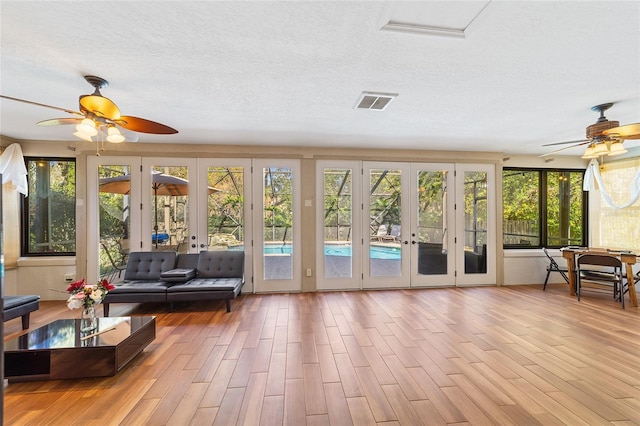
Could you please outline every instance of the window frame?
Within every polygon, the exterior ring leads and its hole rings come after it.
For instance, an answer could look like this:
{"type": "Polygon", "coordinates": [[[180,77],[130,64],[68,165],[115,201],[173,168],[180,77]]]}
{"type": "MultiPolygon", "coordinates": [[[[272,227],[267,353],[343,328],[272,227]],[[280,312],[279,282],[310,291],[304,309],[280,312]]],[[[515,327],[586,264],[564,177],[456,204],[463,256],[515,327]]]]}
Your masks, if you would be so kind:
{"type": "MultiPolygon", "coordinates": [[[[545,247],[548,248],[560,248],[564,245],[554,245],[546,244],[548,241],[548,204],[547,200],[548,176],[551,173],[581,173],[584,181],[585,170],[574,168],[553,168],[503,167],[502,172],[502,178],[504,183],[504,172],[538,172],[538,182],[539,198],[538,215],[540,223],[538,233],[539,245],[504,244],[504,203],[502,207],[503,211],[502,221],[503,231],[503,249],[537,249],[545,247]]],[[[588,199],[588,192],[582,190],[582,240],[579,246],[588,246],[588,214],[589,210],[588,199]]],[[[502,199],[504,201],[504,185],[501,193],[502,199]]]]}
{"type": "MultiPolygon", "coordinates": [[[[31,156],[24,156],[25,166],[29,171],[29,163],[37,161],[45,161],[49,163],[57,161],[60,162],[74,163],[75,172],[74,191],[74,222],[76,237],[75,246],[76,250],[64,252],[60,251],[52,252],[29,252],[29,246],[30,224],[28,219],[29,211],[29,198],[21,194],[20,207],[20,239],[21,243],[20,252],[22,257],[48,257],[75,256],[77,251],[77,213],[75,209],[77,198],[77,159],[74,157],[61,157],[31,156]]],[[[29,173],[27,173],[27,180],[29,186],[29,173]]],[[[29,196],[33,196],[30,192],[29,196]]]]}

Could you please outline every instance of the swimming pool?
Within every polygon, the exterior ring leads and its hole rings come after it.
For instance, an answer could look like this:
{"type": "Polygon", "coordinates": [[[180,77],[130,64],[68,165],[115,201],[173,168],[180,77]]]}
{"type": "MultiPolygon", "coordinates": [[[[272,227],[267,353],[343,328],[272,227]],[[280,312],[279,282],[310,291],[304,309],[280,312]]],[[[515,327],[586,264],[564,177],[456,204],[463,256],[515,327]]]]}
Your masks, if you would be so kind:
{"type": "MultiPolygon", "coordinates": [[[[370,258],[376,259],[401,260],[401,249],[398,247],[374,246],[370,246],[370,258]]],[[[324,246],[324,252],[325,256],[339,256],[348,257],[352,256],[352,246],[345,244],[328,244],[324,246]]],[[[266,244],[264,248],[264,255],[289,254],[293,253],[291,244],[266,244]]]]}

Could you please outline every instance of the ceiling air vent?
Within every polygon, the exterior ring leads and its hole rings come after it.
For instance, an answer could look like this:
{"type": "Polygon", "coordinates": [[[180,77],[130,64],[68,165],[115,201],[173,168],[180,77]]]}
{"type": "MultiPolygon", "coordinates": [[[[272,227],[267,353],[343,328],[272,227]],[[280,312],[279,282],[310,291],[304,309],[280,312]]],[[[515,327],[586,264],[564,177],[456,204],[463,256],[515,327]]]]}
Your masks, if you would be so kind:
{"type": "Polygon", "coordinates": [[[356,105],[355,109],[363,109],[379,111],[383,111],[394,98],[399,94],[383,93],[363,92],[356,105]]]}

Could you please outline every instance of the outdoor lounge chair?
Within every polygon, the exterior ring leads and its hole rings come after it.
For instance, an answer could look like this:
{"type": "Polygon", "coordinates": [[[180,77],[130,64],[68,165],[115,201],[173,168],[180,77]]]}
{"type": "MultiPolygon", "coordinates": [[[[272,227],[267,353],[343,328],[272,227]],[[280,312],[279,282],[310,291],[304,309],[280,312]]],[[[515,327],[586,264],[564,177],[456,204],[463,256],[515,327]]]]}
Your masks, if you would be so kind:
{"type": "Polygon", "coordinates": [[[391,225],[391,230],[389,234],[390,235],[385,235],[381,236],[381,241],[386,242],[400,242],[401,229],[401,225],[397,225],[393,224],[395,225],[391,225]]]}
{"type": "Polygon", "coordinates": [[[371,236],[371,240],[374,241],[382,241],[382,237],[383,238],[388,235],[388,230],[387,225],[382,224],[378,226],[378,228],[376,234],[371,236]]]}

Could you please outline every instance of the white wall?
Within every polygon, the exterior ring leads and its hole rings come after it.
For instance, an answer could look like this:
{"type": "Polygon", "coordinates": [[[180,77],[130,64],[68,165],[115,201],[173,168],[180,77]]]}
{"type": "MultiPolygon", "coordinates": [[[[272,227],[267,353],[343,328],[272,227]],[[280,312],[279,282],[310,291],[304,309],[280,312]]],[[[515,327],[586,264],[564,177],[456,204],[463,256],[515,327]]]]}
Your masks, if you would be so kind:
{"type": "Polygon", "coordinates": [[[43,257],[41,258],[36,257],[32,258],[21,258],[18,262],[18,268],[11,271],[11,276],[6,277],[7,282],[11,287],[13,291],[10,292],[9,288],[5,287],[5,294],[10,295],[36,294],[40,295],[41,300],[66,300],[68,297],[66,290],[70,282],[74,281],[76,276],[76,261],[75,257],[43,257]],[[66,275],[70,276],[70,281],[65,281],[66,275]]]}
{"type": "MultiPolygon", "coordinates": [[[[549,261],[541,249],[516,249],[512,250],[504,250],[504,285],[541,284],[545,281],[546,271],[549,261]]],[[[562,256],[559,250],[549,249],[550,254],[555,258],[559,265],[566,266],[566,261],[562,256]]],[[[549,283],[566,283],[559,273],[552,273],[549,278],[549,283]]]]}

